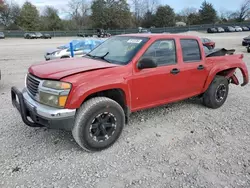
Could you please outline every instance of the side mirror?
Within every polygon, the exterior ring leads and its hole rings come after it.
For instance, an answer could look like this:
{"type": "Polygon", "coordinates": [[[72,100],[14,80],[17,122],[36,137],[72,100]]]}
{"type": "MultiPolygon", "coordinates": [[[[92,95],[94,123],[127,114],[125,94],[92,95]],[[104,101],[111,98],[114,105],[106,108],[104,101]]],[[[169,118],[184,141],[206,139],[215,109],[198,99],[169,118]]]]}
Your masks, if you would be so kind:
{"type": "Polygon", "coordinates": [[[152,68],[156,68],[157,66],[156,62],[152,59],[150,58],[144,58],[142,59],[138,62],[137,67],[139,70],[144,69],[152,68]]]}

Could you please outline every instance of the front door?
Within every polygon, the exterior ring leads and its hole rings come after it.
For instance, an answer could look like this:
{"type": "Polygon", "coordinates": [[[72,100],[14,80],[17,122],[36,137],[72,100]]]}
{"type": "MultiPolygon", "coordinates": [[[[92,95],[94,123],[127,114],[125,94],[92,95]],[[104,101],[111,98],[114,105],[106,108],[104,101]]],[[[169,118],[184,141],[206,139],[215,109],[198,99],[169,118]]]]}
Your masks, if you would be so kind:
{"type": "Polygon", "coordinates": [[[176,96],[177,93],[179,93],[182,82],[180,74],[180,70],[177,58],[175,40],[169,39],[162,39],[154,42],[145,52],[140,59],[147,58],[152,58],[156,62],[158,67],[154,68],[145,69],[139,70],[136,68],[133,76],[132,85],[131,95],[132,105],[132,111],[138,110],[142,109],[156,106],[167,102],[173,100],[176,96]]]}

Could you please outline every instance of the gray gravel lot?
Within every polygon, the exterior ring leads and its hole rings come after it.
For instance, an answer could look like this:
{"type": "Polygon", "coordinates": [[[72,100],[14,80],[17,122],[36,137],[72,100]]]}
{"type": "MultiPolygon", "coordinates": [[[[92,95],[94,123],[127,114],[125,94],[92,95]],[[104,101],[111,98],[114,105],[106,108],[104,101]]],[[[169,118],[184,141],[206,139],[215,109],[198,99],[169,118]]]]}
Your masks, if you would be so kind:
{"type": "MultiPolygon", "coordinates": [[[[113,147],[98,153],[87,153],[80,149],[73,139],[71,133],[43,128],[30,128],[25,126],[16,110],[12,107],[10,99],[10,88],[14,85],[21,89],[24,85],[24,78],[28,68],[31,64],[38,63],[44,60],[43,56],[46,49],[55,47],[68,42],[71,38],[56,38],[49,40],[38,40],[12,39],[0,40],[0,68],[2,72],[2,78],[0,85],[0,187],[35,187],[87,187],[108,188],[115,187],[119,188],[128,187],[173,187],[226,188],[250,188],[250,85],[243,87],[231,85],[229,96],[224,106],[216,110],[207,109],[201,105],[197,99],[191,99],[157,108],[138,112],[131,115],[131,119],[118,142],[113,147]]],[[[250,54],[246,54],[246,48],[241,46],[241,39],[250,33],[243,33],[219,34],[213,35],[200,34],[200,36],[207,36],[216,41],[217,47],[235,48],[238,53],[244,53],[244,59],[250,71],[250,54]]]]}

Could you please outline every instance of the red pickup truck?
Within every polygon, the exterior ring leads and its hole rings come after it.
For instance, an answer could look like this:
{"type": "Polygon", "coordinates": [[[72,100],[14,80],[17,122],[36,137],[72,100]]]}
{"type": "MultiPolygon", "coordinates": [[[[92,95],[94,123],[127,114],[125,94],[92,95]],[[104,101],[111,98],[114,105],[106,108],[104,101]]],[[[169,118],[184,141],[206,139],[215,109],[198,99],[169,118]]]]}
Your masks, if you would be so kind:
{"type": "Polygon", "coordinates": [[[29,69],[25,81],[25,88],[21,92],[15,87],[11,88],[12,103],[18,109],[25,124],[32,127],[47,127],[55,129],[63,129],[71,131],[76,142],[84,149],[88,151],[99,151],[107,148],[114,144],[121,134],[125,124],[128,123],[129,113],[166,104],[197,96],[201,97],[204,105],[214,109],[221,107],[227,98],[230,83],[239,85],[235,72],[238,67],[244,77],[241,87],[249,83],[247,66],[242,60],[243,54],[234,55],[234,50],[216,49],[205,51],[200,38],[194,36],[163,34],[128,34],[111,37],[82,58],[60,59],[33,65],[29,69]]]}

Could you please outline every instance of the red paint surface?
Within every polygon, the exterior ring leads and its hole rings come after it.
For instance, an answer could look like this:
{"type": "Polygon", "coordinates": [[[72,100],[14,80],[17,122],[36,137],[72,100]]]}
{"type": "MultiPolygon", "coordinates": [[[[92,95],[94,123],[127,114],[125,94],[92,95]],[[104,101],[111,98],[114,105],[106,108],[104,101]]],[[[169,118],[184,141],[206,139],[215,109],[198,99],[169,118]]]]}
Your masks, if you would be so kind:
{"type": "MultiPolygon", "coordinates": [[[[153,34],[129,34],[125,36],[142,36],[151,38],[135,56],[130,63],[124,66],[120,66],[86,58],[56,60],[49,62],[34,65],[29,68],[29,72],[41,78],[48,79],[56,79],[72,83],[72,89],[67,101],[66,108],[72,109],[79,108],[85,99],[91,94],[101,91],[111,89],[120,89],[124,91],[126,104],[132,112],[139,110],[153,107],[164,104],[181,100],[203,93],[209,86],[217,73],[229,69],[232,71],[227,71],[225,76],[233,76],[231,72],[238,68],[242,71],[244,82],[242,86],[247,84],[249,81],[247,68],[245,64],[242,60],[242,55],[235,55],[205,58],[203,45],[198,37],[185,35],[153,34]],[[150,69],[138,70],[136,65],[141,56],[154,41],[158,39],[170,39],[174,39],[176,43],[178,64],[169,66],[163,66],[150,69]],[[196,39],[199,43],[202,54],[202,58],[201,62],[185,63],[182,60],[182,50],[180,44],[180,38],[196,39]],[[180,73],[175,75],[169,73],[174,68],[180,69],[180,73]],[[198,65],[203,65],[205,70],[197,70],[198,65]]],[[[236,82],[235,78],[232,79],[236,82]]]]}
{"type": "Polygon", "coordinates": [[[206,45],[204,46],[209,46],[213,48],[215,48],[215,42],[206,42],[202,44],[206,45]]]}

